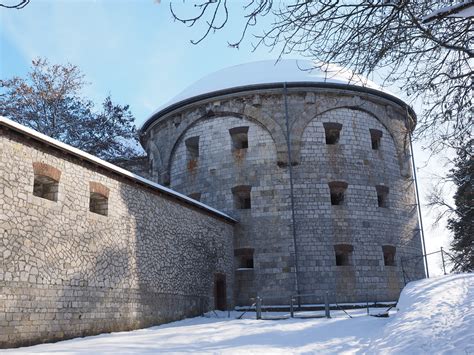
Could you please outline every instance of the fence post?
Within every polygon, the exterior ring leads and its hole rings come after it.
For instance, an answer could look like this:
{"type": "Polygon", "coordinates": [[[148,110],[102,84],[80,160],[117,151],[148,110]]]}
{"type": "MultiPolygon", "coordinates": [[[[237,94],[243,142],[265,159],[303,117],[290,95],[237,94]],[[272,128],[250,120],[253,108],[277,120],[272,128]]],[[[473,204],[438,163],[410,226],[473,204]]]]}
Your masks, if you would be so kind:
{"type": "Polygon", "coordinates": [[[369,315],[369,304],[368,297],[368,293],[366,293],[366,301],[367,311],[367,315],[369,315]]]}
{"type": "Polygon", "coordinates": [[[328,291],[326,291],[325,296],[325,314],[326,318],[331,318],[330,316],[330,312],[328,296],[328,291]]]}
{"type": "Polygon", "coordinates": [[[290,317],[293,318],[294,318],[294,299],[295,298],[291,297],[290,304],[290,317]]]}
{"type": "Polygon", "coordinates": [[[258,296],[257,295],[256,302],[256,318],[257,320],[261,319],[261,298],[258,296]]]}
{"type": "Polygon", "coordinates": [[[441,251],[442,263],[444,275],[446,275],[445,263],[444,254],[443,247],[440,248],[441,251]]]}
{"type": "Polygon", "coordinates": [[[406,286],[407,283],[406,280],[404,266],[404,260],[405,259],[401,258],[401,262],[402,272],[404,284],[406,286]]]}

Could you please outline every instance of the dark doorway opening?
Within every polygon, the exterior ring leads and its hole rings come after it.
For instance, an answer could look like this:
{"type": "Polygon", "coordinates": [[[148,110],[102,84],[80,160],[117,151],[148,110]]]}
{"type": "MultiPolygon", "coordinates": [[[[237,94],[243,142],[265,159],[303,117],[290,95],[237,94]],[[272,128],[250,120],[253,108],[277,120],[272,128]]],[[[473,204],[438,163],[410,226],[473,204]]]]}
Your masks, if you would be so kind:
{"type": "Polygon", "coordinates": [[[215,305],[215,309],[220,310],[226,310],[227,307],[226,302],[226,278],[225,274],[218,273],[220,274],[215,274],[214,281],[214,293],[215,305]]]}

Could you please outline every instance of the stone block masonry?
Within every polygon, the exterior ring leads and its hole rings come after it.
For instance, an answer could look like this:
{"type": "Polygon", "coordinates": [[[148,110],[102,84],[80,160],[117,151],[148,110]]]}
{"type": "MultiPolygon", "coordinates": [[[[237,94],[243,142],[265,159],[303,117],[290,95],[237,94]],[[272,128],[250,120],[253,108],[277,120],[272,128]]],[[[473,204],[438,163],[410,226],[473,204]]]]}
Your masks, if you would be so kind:
{"type": "Polygon", "coordinates": [[[190,99],[156,115],[142,132],[142,143],[149,156],[152,178],[186,195],[200,194],[200,200],[239,219],[234,232],[235,299],[236,305],[250,305],[258,294],[268,304],[288,304],[290,297],[298,293],[315,295],[302,301],[321,304],[327,291],[332,302],[392,301],[397,299],[406,281],[425,277],[422,262],[416,262],[422,253],[411,167],[408,135],[413,127],[405,107],[376,93],[362,93],[345,86],[329,88],[294,83],[286,90],[280,85],[231,89],[190,99]],[[247,190],[248,204],[236,203],[236,191],[247,190]],[[191,161],[186,141],[196,140],[196,153],[191,161]],[[236,131],[246,146],[236,150],[236,131]],[[251,250],[251,256],[241,257],[241,250],[251,250]],[[337,252],[340,245],[350,246],[342,253],[337,252]]]}
{"type": "Polygon", "coordinates": [[[216,307],[233,307],[233,220],[203,205],[195,204],[170,191],[162,190],[111,167],[77,155],[77,150],[69,150],[47,143],[1,118],[0,123],[0,349],[107,332],[135,329],[197,315],[216,307]],[[33,188],[36,179],[42,176],[42,171],[57,184],[56,201],[34,195],[33,188]],[[106,206],[104,214],[91,212],[92,197],[98,195],[106,206]],[[216,279],[225,281],[216,284],[216,279]]]}

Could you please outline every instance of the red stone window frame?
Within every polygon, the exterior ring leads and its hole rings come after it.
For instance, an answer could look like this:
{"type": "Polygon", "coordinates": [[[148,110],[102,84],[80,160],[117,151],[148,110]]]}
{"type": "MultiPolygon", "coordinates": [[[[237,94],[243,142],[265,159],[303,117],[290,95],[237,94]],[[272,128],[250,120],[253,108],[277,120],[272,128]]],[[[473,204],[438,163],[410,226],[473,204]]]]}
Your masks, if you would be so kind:
{"type": "Polygon", "coordinates": [[[89,184],[90,188],[89,210],[94,213],[99,214],[106,216],[108,215],[108,204],[109,194],[110,190],[104,185],[98,182],[91,181],[89,184]]]}

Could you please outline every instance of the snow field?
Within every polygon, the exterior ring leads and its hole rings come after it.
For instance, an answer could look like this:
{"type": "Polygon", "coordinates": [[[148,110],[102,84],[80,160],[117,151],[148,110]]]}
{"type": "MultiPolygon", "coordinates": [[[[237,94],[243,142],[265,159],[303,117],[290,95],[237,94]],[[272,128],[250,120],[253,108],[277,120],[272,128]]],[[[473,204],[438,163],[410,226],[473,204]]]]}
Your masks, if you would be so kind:
{"type": "Polygon", "coordinates": [[[377,348],[382,352],[396,353],[437,354],[474,354],[474,274],[460,274],[444,276],[422,280],[408,284],[403,291],[398,304],[399,312],[385,327],[382,337],[376,341],[377,348]]]}
{"type": "MultiPolygon", "coordinates": [[[[185,353],[204,354],[303,354],[319,353],[371,354],[474,354],[474,274],[462,274],[439,277],[410,283],[403,291],[398,305],[399,311],[391,314],[390,318],[367,317],[365,309],[347,311],[355,318],[349,318],[341,311],[331,311],[333,318],[270,320],[255,320],[255,313],[247,313],[242,320],[236,319],[241,313],[231,311],[229,319],[226,312],[209,313],[208,317],[197,317],[168,324],[135,331],[106,334],[25,348],[5,350],[5,353],[20,354],[39,354],[44,353],[67,354],[181,354],[185,353]]],[[[383,308],[369,310],[372,314],[382,312],[383,308]]]]}

